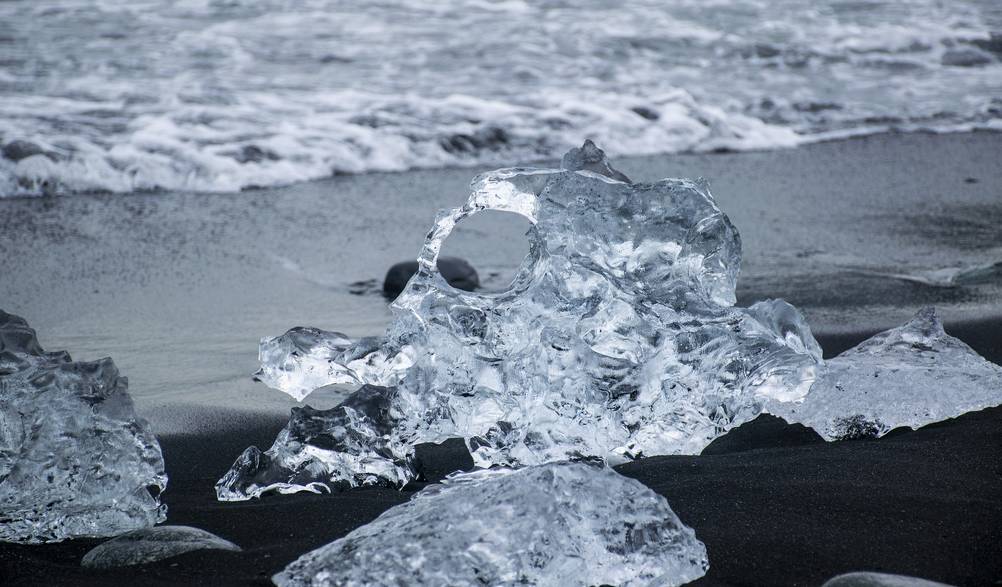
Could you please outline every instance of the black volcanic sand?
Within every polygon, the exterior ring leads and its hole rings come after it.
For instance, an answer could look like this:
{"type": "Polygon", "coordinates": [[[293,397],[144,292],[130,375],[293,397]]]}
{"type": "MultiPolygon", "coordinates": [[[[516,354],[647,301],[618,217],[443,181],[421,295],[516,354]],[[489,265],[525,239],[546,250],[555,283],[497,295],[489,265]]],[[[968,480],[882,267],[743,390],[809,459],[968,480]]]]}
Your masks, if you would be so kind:
{"type": "MultiPolygon", "coordinates": [[[[959,585],[1002,585],[1002,408],[993,408],[915,430],[898,430],[883,439],[826,443],[811,430],[765,415],[716,440],[699,456],[645,458],[617,468],[623,474],[637,479],[666,497],[674,510],[708,547],[711,569],[696,585],[816,585],[839,573],[862,570],[907,574],[959,585]]],[[[101,540],[78,540],[43,546],[0,545],[0,582],[4,585],[266,585],[270,577],[300,555],[340,537],[407,499],[427,483],[414,483],[402,491],[378,488],[359,489],[328,495],[296,494],[235,503],[216,502],[212,485],[247,445],[269,446],[284,420],[269,416],[256,417],[233,416],[240,428],[211,435],[164,436],[161,440],[171,481],[164,498],[169,505],[168,523],[190,525],[214,532],[244,547],[244,552],[201,551],[152,564],[109,571],[87,571],[78,565],[83,555],[101,540]]],[[[439,446],[422,446],[419,453],[428,482],[473,464],[460,441],[451,441],[439,446]]],[[[952,325],[948,328],[995,362],[1002,362],[1002,322],[952,325]]],[[[863,340],[863,333],[821,340],[828,354],[863,340]]]]}

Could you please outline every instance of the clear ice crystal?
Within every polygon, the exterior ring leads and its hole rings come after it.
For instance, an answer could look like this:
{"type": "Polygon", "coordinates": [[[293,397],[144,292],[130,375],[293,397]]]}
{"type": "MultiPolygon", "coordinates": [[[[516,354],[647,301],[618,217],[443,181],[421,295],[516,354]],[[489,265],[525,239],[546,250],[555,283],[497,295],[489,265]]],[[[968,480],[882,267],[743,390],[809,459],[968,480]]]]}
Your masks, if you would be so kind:
{"type": "Polygon", "coordinates": [[[595,464],[560,462],[514,470],[499,468],[452,476],[442,484],[427,487],[406,503],[393,508],[344,537],[299,558],[272,579],[279,587],[341,585],[346,586],[379,585],[456,586],[509,585],[565,586],[576,585],[682,585],[703,576],[709,566],[705,548],[692,529],[682,523],[663,498],[641,484],[595,464]]]}
{"type": "Polygon", "coordinates": [[[158,499],[167,481],[160,447],[147,422],[136,416],[124,377],[109,358],[91,362],[73,362],[66,351],[47,353],[39,345],[35,333],[22,318],[0,311],[0,541],[27,543],[54,542],[77,537],[106,537],[153,525],[164,520],[166,508],[158,499]]]}
{"type": "Polygon", "coordinates": [[[241,551],[240,547],[207,531],[193,527],[172,525],[140,529],[123,534],[99,545],[88,552],[81,561],[81,565],[88,568],[103,569],[150,563],[198,550],[214,550],[241,551]]]}
{"type": "Polygon", "coordinates": [[[716,437],[758,415],[766,402],[801,401],[813,382],[822,355],[799,311],[779,299],[744,308],[734,308],[741,240],[702,180],[666,179],[651,184],[622,182],[595,145],[586,145],[563,159],[568,169],[505,168],[476,177],[466,205],[440,214],[419,257],[419,270],[392,305],[394,320],[384,337],[352,340],[340,334],[301,327],[262,342],[260,379],[300,400],[312,390],[335,383],[384,387],[385,406],[376,413],[357,408],[374,392],[366,387],[333,411],[299,410],[268,452],[248,449],[216,487],[220,499],[247,499],[267,488],[319,490],[319,483],[402,483],[413,474],[409,463],[415,444],[463,437],[477,466],[524,466],[585,456],[620,461],[645,455],[696,454],[716,437]],[[450,287],[435,268],[440,247],[458,222],[485,209],[518,214],[528,219],[530,251],[509,289],[501,293],[467,292],[450,287]]]}
{"type": "Polygon", "coordinates": [[[768,410],[784,419],[810,426],[828,440],[882,436],[894,428],[905,427],[915,428],[970,412],[1002,404],[1002,368],[984,359],[963,342],[947,334],[933,308],[924,308],[904,325],[878,334],[827,362],[805,401],[798,404],[778,404],[768,410]]]}

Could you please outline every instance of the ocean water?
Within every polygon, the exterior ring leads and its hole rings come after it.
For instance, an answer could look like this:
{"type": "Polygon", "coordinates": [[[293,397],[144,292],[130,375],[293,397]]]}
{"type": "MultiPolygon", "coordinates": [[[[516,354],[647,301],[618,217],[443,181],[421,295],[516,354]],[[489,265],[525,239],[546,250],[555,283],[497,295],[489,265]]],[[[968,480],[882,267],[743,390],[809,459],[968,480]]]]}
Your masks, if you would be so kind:
{"type": "Polygon", "coordinates": [[[387,0],[368,2],[337,0],[7,0],[0,3],[0,144],[29,140],[41,154],[26,158],[10,149],[0,161],[0,196],[97,191],[184,190],[225,192],[287,184],[345,173],[488,164],[551,158],[590,137],[614,156],[675,152],[787,147],[832,137],[892,130],[1002,128],[1002,3],[997,0],[685,0],[657,1],[387,0]]]}

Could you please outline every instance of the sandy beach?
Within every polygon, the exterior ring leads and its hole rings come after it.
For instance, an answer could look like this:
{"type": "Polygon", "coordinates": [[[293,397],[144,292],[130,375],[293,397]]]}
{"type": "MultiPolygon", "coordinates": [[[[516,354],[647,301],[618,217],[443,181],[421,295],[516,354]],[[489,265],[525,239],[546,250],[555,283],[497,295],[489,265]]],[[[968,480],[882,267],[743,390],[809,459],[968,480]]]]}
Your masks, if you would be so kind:
{"type": "MultiPolygon", "coordinates": [[[[27,318],[46,349],[67,349],[79,361],[111,356],[128,379],[139,413],[153,422],[167,459],[169,523],[201,527],[243,546],[243,553],[204,551],[145,566],[102,573],[80,569],[79,559],[97,540],[76,540],[40,547],[0,545],[0,574],[8,585],[59,584],[261,584],[301,553],[335,539],[409,498],[423,482],[399,490],[361,489],[330,495],[273,496],[244,503],[218,503],[212,485],[246,446],[268,447],[296,402],[252,380],[260,337],[278,335],[294,325],[310,325],[358,335],[380,334],[390,316],[378,285],[391,263],[414,258],[437,209],[460,204],[475,169],[451,169],[337,177],[290,187],[229,194],[167,193],[97,194],[58,198],[0,199],[0,308],[27,318]]],[[[1002,272],[983,271],[952,285],[922,277],[942,269],[987,267],[1002,259],[1002,133],[961,134],[893,134],[816,144],[791,150],[627,158],[616,165],[636,181],[671,176],[706,176],[718,202],[741,232],[745,252],[738,304],[780,296],[802,309],[828,357],[858,343],[871,333],[899,324],[922,305],[937,305],[949,331],[989,360],[1002,364],[1002,272]]],[[[720,438],[700,456],[646,458],[618,468],[667,497],[672,507],[708,546],[711,572],[697,585],[816,585],[841,571],[872,570],[909,574],[958,585],[987,585],[1002,577],[997,545],[1002,544],[1002,410],[995,408],[913,431],[898,431],[880,440],[825,444],[814,432],[764,416],[720,438]]],[[[513,271],[525,246],[514,221],[491,234],[461,227],[450,239],[487,279],[513,271]]],[[[461,442],[420,450],[426,484],[472,464],[461,442]]],[[[306,403],[325,408],[334,400],[319,393],[306,403]]]]}
{"type": "MultiPolygon", "coordinates": [[[[459,205],[466,198],[470,178],[482,168],[339,176],[325,181],[232,194],[146,193],[0,200],[0,299],[3,309],[28,319],[46,348],[69,350],[78,361],[111,356],[127,377],[138,409],[161,433],[218,429],[219,423],[198,416],[200,406],[285,415],[295,402],[249,378],[257,368],[257,341],[303,324],[359,336],[381,334],[391,315],[379,289],[383,275],[392,263],[415,258],[438,210],[459,205]]],[[[738,286],[739,305],[780,296],[802,309],[816,336],[874,332],[904,323],[920,306],[936,305],[947,326],[1002,318],[1002,276],[998,271],[965,284],[946,286],[895,277],[947,268],[986,266],[1002,259],[1002,169],[998,164],[1002,133],[979,132],[967,134],[893,134],[811,145],[797,149],[729,154],[670,155],[623,159],[615,164],[636,181],[678,176],[707,178],[718,203],[741,232],[744,255],[738,286]]],[[[453,253],[468,258],[488,282],[490,273],[512,274],[525,253],[524,221],[493,216],[489,230],[482,224],[460,225],[447,243],[453,253]]],[[[980,339],[968,342],[983,355],[992,344],[980,339]]],[[[329,407],[321,393],[309,398],[313,407],[329,407]]]]}

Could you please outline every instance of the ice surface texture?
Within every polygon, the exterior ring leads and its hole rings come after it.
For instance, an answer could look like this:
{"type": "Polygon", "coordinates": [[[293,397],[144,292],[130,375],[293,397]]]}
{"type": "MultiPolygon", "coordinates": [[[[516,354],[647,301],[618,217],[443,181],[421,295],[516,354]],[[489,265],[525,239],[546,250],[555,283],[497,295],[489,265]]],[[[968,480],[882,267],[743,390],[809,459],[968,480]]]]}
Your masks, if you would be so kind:
{"type": "Polygon", "coordinates": [[[193,551],[211,549],[217,550],[240,551],[240,547],[233,543],[201,529],[185,526],[160,526],[131,531],[101,544],[90,551],[83,557],[81,564],[85,567],[102,569],[150,563],[193,551]]]}
{"type": "Polygon", "coordinates": [[[73,362],[66,352],[44,353],[33,331],[22,318],[0,311],[0,541],[28,543],[53,542],[81,536],[104,537],[150,526],[164,520],[166,508],[157,499],[167,482],[160,448],[147,422],[136,416],[127,389],[127,379],[120,376],[113,362],[107,358],[92,362],[73,362]]]}
{"type": "Polygon", "coordinates": [[[300,557],[272,579],[281,587],[315,585],[452,585],[459,586],[506,585],[570,586],[575,585],[682,585],[703,576],[708,567],[705,547],[671,510],[666,500],[638,482],[621,476],[610,469],[592,464],[563,462],[520,469],[492,469],[454,476],[417,494],[411,501],[388,510],[373,522],[332,543],[300,557]]]}
{"type": "Polygon", "coordinates": [[[970,412],[1002,404],[1002,368],[982,358],[963,342],[946,334],[933,308],[924,308],[904,325],[878,334],[827,362],[825,371],[819,377],[806,400],[800,404],[781,404],[768,410],[788,420],[810,426],[828,440],[882,436],[894,428],[905,426],[915,428],[970,412]]]}
{"type": "Polygon", "coordinates": [[[759,414],[765,402],[800,401],[811,387],[821,354],[800,313],[783,301],[768,301],[743,309],[733,307],[740,254],[739,235],[700,180],[666,179],[650,184],[633,184],[596,173],[596,169],[622,178],[591,143],[564,157],[571,169],[504,169],[477,176],[465,206],[440,214],[419,256],[419,270],[392,305],[394,320],[383,339],[353,340],[339,334],[301,327],[261,343],[259,379],[300,399],[318,387],[333,384],[367,385],[332,411],[294,410],[292,420],[267,453],[249,448],[216,487],[219,499],[247,499],[270,487],[287,491],[322,488],[318,483],[402,483],[412,476],[409,461],[415,444],[464,437],[477,466],[521,466],[587,456],[619,461],[644,455],[696,454],[714,438],[759,414]],[[457,222],[486,209],[514,213],[528,218],[530,251],[508,291],[498,293],[465,292],[450,287],[435,269],[439,250],[457,222]]]}

